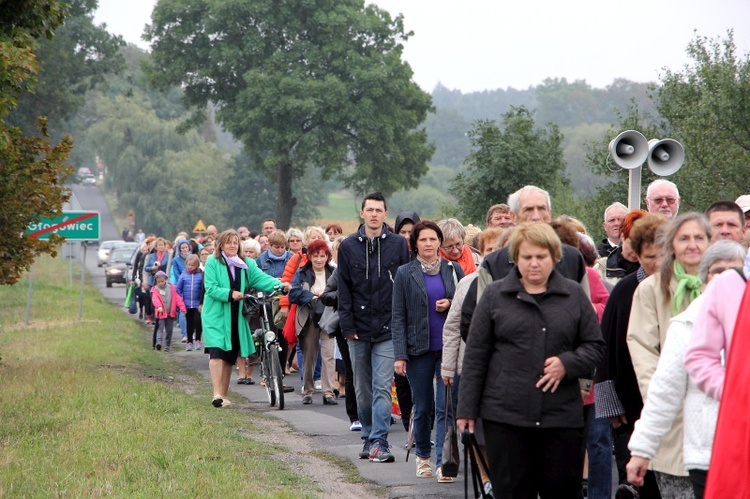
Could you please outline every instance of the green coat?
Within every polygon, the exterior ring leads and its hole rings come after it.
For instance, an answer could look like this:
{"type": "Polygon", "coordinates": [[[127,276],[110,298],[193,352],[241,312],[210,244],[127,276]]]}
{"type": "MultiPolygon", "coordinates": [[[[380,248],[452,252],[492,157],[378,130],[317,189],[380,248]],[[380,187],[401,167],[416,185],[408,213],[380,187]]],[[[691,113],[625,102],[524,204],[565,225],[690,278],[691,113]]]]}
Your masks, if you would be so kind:
{"type": "MultiPolygon", "coordinates": [[[[231,317],[231,292],[230,281],[224,258],[218,259],[211,255],[206,261],[204,271],[204,286],[205,290],[203,306],[201,314],[203,330],[203,341],[206,348],[219,348],[226,351],[232,350],[231,335],[232,320],[237,320],[239,325],[240,355],[246,357],[255,353],[255,347],[251,337],[251,332],[247,322],[241,314],[237,317],[231,317]]],[[[254,261],[243,257],[248,269],[240,273],[241,284],[240,288],[243,292],[252,288],[266,292],[272,291],[274,287],[281,284],[279,280],[270,276],[259,269],[254,261]]]]}

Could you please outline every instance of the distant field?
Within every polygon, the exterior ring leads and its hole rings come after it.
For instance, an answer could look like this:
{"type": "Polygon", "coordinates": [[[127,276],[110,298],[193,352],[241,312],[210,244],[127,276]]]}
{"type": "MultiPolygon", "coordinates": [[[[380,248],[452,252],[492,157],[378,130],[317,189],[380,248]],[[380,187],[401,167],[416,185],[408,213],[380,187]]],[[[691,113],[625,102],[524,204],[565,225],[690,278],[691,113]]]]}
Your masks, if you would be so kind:
{"type": "Polygon", "coordinates": [[[343,227],[345,235],[356,231],[360,223],[359,215],[359,204],[362,200],[357,200],[354,196],[347,191],[339,191],[328,194],[328,201],[327,205],[318,207],[321,217],[316,221],[321,225],[325,225],[329,223],[339,223],[343,227]]]}

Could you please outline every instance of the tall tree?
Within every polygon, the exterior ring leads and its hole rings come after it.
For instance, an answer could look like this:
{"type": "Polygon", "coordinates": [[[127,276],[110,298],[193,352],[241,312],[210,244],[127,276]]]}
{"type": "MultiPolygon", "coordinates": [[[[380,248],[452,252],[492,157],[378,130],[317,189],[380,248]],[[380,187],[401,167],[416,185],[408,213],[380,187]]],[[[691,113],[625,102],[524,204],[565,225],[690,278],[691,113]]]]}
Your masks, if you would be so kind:
{"type": "Polygon", "coordinates": [[[710,39],[696,35],[688,45],[687,52],[693,61],[681,71],[666,71],[662,78],[662,85],[656,89],[656,107],[665,121],[665,127],[671,136],[683,143],[686,153],[685,166],[673,177],[687,206],[702,210],[718,199],[735,199],[738,195],[750,193],[750,182],[747,175],[750,162],[750,54],[737,55],[732,30],[725,39],[710,39]]]}
{"type": "Polygon", "coordinates": [[[26,86],[17,106],[9,113],[8,122],[20,128],[29,135],[36,132],[36,120],[38,116],[46,116],[53,136],[60,136],[60,125],[75,114],[83,105],[86,92],[102,81],[107,74],[119,71],[123,65],[123,58],[117,51],[124,43],[121,37],[109,34],[104,26],[94,26],[93,14],[97,7],[97,0],[67,0],[65,4],[66,18],[63,25],[56,29],[54,37],[41,39],[34,51],[39,70],[36,80],[26,86]]]}
{"type": "Polygon", "coordinates": [[[217,105],[216,119],[241,142],[254,163],[275,180],[278,186],[277,221],[281,227],[289,226],[295,202],[291,182],[310,166],[321,168],[323,179],[337,178],[358,193],[376,188],[387,194],[404,187],[416,186],[434,149],[427,142],[425,131],[418,129],[431,107],[431,98],[412,81],[412,70],[402,59],[402,44],[411,34],[404,31],[402,16],[392,18],[387,12],[358,0],[300,0],[283,2],[264,0],[205,1],[201,0],[159,0],[144,38],[151,41],[154,61],[152,80],[161,85],[184,85],[186,103],[203,110],[211,101],[217,105]]]}
{"type": "Polygon", "coordinates": [[[478,121],[469,133],[473,150],[467,161],[467,168],[453,179],[450,191],[458,201],[458,215],[468,222],[483,224],[486,211],[492,204],[505,202],[509,195],[525,185],[533,184],[546,189],[553,195],[568,185],[562,148],[562,137],[556,125],[550,124],[545,128],[536,128],[532,112],[524,107],[512,108],[502,118],[502,126],[491,120],[478,121]]]}
{"type": "Polygon", "coordinates": [[[18,97],[33,84],[38,67],[34,54],[37,40],[51,36],[63,21],[65,14],[64,6],[55,0],[20,0],[11,8],[0,9],[0,166],[3,175],[0,184],[0,224],[8,235],[0,246],[0,285],[14,284],[39,254],[56,254],[56,245],[63,239],[54,234],[46,241],[24,235],[26,228],[40,217],[53,217],[61,214],[63,204],[69,197],[63,186],[63,182],[71,170],[64,164],[72,144],[68,136],[55,146],[50,145],[45,120],[39,120],[36,137],[25,136],[19,128],[10,126],[6,122],[7,113],[16,105],[18,97]]]}

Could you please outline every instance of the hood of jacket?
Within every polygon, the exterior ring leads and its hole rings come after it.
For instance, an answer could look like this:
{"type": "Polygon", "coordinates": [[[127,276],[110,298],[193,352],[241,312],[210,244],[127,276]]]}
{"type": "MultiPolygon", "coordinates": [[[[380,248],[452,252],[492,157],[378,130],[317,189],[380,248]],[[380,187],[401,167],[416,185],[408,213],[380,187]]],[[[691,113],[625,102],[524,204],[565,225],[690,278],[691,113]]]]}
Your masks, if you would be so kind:
{"type": "Polygon", "coordinates": [[[420,223],[421,219],[417,213],[413,211],[405,211],[399,213],[396,217],[394,228],[395,233],[398,234],[400,229],[402,225],[408,221],[410,221],[415,224],[420,223]]]}

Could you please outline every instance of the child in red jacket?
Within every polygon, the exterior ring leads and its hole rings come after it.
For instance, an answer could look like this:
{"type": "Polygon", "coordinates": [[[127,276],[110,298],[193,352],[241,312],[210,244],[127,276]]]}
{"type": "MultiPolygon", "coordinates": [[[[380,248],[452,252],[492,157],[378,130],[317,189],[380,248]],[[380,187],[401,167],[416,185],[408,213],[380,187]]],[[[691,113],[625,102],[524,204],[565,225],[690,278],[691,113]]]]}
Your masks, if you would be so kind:
{"type": "Polygon", "coordinates": [[[151,288],[152,301],[157,321],[156,332],[156,349],[161,351],[164,340],[164,352],[170,351],[174,323],[176,316],[177,308],[186,314],[186,308],[184,302],[173,285],[169,283],[165,272],[159,270],[155,277],[156,285],[151,288]]]}

